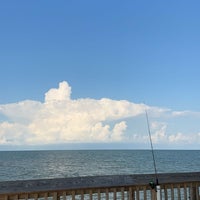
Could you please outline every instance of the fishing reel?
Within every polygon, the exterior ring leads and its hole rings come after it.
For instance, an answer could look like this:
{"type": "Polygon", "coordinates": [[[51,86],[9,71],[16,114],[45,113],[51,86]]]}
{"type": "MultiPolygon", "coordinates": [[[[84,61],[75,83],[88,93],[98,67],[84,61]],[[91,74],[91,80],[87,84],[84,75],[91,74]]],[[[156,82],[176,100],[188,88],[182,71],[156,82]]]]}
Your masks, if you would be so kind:
{"type": "Polygon", "coordinates": [[[155,180],[157,181],[150,181],[149,183],[149,187],[150,185],[151,189],[156,191],[157,193],[157,187],[159,184],[158,183],[158,179],[155,180]]]}
{"type": "Polygon", "coordinates": [[[156,183],[154,181],[150,181],[149,184],[149,186],[152,188],[150,189],[156,190],[156,183]]]}

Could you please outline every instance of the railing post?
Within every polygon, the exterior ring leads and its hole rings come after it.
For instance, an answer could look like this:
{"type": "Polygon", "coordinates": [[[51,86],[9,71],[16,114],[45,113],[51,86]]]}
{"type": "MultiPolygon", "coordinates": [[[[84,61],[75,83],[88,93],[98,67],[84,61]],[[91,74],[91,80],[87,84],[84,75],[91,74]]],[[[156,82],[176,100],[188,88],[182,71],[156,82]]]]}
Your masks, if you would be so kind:
{"type": "Polygon", "coordinates": [[[190,197],[191,195],[191,200],[197,200],[197,189],[195,184],[192,184],[191,186],[190,197]]]}
{"type": "Polygon", "coordinates": [[[129,200],[133,200],[133,191],[131,187],[129,187],[128,195],[129,199],[128,197],[129,200]]]}
{"type": "Polygon", "coordinates": [[[124,200],[124,188],[122,186],[121,191],[121,199],[124,200]]]}
{"type": "Polygon", "coordinates": [[[151,191],[151,195],[152,199],[151,197],[152,200],[156,200],[157,196],[156,197],[156,192],[153,188],[151,191]]]}
{"type": "Polygon", "coordinates": [[[113,199],[116,200],[117,200],[117,192],[116,188],[114,188],[113,193],[113,199]]]}
{"type": "Polygon", "coordinates": [[[109,200],[109,191],[107,187],[106,192],[106,200],[109,200]]]}
{"type": "MultiPolygon", "coordinates": [[[[102,199],[101,198],[101,193],[99,188],[98,190],[98,200],[102,199]]],[[[81,199],[83,200],[85,198],[81,199]]]]}
{"type": "Polygon", "coordinates": [[[58,200],[58,197],[57,192],[54,192],[53,195],[53,200],[58,200]]]}

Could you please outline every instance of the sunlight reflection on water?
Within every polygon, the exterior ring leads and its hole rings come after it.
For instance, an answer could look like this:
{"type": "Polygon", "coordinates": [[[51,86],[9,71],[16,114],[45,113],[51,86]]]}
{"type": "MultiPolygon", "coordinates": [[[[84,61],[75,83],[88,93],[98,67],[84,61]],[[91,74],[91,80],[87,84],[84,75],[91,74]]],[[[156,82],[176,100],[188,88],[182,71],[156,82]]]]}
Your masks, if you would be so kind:
{"type": "MultiPolygon", "coordinates": [[[[149,173],[154,173],[151,151],[147,150],[85,150],[83,151],[79,150],[67,151],[32,151],[0,152],[0,180],[16,180],[50,178],[58,178],[82,176],[103,175],[149,173]]],[[[158,173],[173,172],[180,172],[199,171],[200,161],[200,151],[196,150],[191,151],[169,150],[156,150],[155,154],[158,173]]]]}

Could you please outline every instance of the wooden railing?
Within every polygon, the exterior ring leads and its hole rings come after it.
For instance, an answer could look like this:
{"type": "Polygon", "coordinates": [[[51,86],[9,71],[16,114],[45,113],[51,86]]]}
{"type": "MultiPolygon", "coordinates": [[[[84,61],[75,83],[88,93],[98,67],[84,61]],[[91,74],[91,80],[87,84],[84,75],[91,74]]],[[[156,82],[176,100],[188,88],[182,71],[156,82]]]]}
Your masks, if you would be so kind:
{"type": "MultiPolygon", "coordinates": [[[[103,199],[108,200],[112,199],[117,200],[156,200],[159,191],[156,191],[150,187],[149,182],[153,181],[156,177],[152,174],[139,174],[135,175],[121,175],[81,177],[57,179],[50,179],[15,181],[10,181],[0,182],[0,200],[13,200],[24,199],[39,200],[37,199],[46,200],[80,200],[91,200],[95,199],[98,200],[103,199]]],[[[200,172],[195,172],[191,173],[176,173],[158,174],[158,177],[160,189],[160,194],[159,198],[162,200],[200,200],[200,172]]]]}

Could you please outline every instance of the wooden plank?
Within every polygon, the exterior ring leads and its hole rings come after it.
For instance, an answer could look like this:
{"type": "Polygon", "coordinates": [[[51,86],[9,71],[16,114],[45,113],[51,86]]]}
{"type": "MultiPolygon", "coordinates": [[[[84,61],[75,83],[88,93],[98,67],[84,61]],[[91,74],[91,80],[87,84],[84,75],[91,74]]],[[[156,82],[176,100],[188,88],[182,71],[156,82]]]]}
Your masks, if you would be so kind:
{"type": "Polygon", "coordinates": [[[106,200],[109,200],[109,192],[107,187],[106,192],[106,200]]]}
{"type": "Polygon", "coordinates": [[[75,200],[75,191],[72,191],[71,197],[72,195],[72,200],[75,200]]]}
{"type": "Polygon", "coordinates": [[[196,195],[197,194],[196,187],[194,184],[191,184],[190,187],[190,198],[193,200],[197,200],[196,195]]]}
{"type": "Polygon", "coordinates": [[[128,197],[129,200],[133,200],[133,190],[130,186],[129,188],[128,195],[129,199],[128,197]]]}
{"type": "Polygon", "coordinates": [[[144,199],[145,200],[147,199],[147,188],[145,187],[143,187],[144,199]]]}
{"type": "Polygon", "coordinates": [[[84,192],[85,191],[81,190],[81,200],[84,200],[84,192]]]}
{"type": "Polygon", "coordinates": [[[139,200],[140,199],[140,195],[139,191],[140,191],[139,187],[136,187],[136,197],[135,195],[134,199],[139,200]]]}
{"type": "Polygon", "coordinates": [[[165,200],[168,200],[168,187],[166,185],[164,188],[164,194],[165,200]]]}
{"type": "Polygon", "coordinates": [[[124,187],[122,187],[121,190],[121,199],[124,200],[124,187]]]}
{"type": "Polygon", "coordinates": [[[187,186],[188,185],[184,184],[184,200],[187,200],[187,186]]]}
{"type": "MultiPolygon", "coordinates": [[[[94,194],[100,199],[101,198],[100,191],[104,193],[107,200],[111,197],[110,192],[113,192],[113,199],[117,199],[116,191],[121,192],[121,199],[123,200],[128,198],[131,199],[138,199],[142,190],[146,198],[146,191],[144,191],[144,187],[149,188],[148,184],[151,179],[155,176],[151,174],[139,174],[137,175],[126,175],[104,176],[82,177],[69,178],[61,179],[46,179],[38,180],[18,181],[14,181],[0,182],[0,200],[6,200],[25,199],[32,198],[36,200],[42,198],[46,200],[50,197],[53,197],[53,200],[57,200],[61,199],[65,200],[68,193],[74,200],[76,197],[76,195],[80,195],[81,199],[84,199],[84,194],[88,194],[89,199],[93,200],[94,194]]],[[[190,194],[191,198],[195,199],[199,199],[200,172],[196,172],[194,173],[158,174],[159,182],[163,189],[164,187],[165,199],[167,200],[167,191],[169,187],[171,190],[171,198],[168,199],[174,199],[175,196],[182,197],[186,200],[189,195],[187,195],[188,187],[190,188],[190,194]],[[174,195],[174,190],[178,191],[176,195],[174,195]]],[[[152,199],[155,199],[155,195],[152,190],[152,199]]]]}
{"type": "Polygon", "coordinates": [[[93,198],[93,191],[91,190],[90,189],[89,194],[90,200],[94,199],[93,198]]]}
{"type": "Polygon", "coordinates": [[[53,200],[58,200],[57,196],[57,192],[54,192],[53,196],[53,200]]]}
{"type": "MultiPolygon", "coordinates": [[[[13,194],[41,192],[45,192],[71,190],[85,189],[102,188],[126,187],[135,186],[143,186],[148,184],[150,180],[154,179],[154,174],[139,174],[135,175],[122,175],[104,176],[82,177],[65,178],[57,179],[43,179],[39,180],[11,181],[0,182],[0,194],[13,194]]],[[[195,172],[191,173],[176,173],[158,174],[158,177],[160,185],[164,184],[179,183],[183,183],[200,182],[200,172],[195,172]]]]}
{"type": "Polygon", "coordinates": [[[171,199],[174,200],[174,191],[175,193],[174,189],[173,184],[171,184],[171,199]]]}
{"type": "Polygon", "coordinates": [[[178,199],[181,199],[180,186],[179,184],[177,187],[178,195],[178,199]]]}
{"type": "Polygon", "coordinates": [[[117,200],[117,191],[115,187],[113,190],[113,200],[117,200]]]}
{"type": "Polygon", "coordinates": [[[98,190],[98,200],[102,199],[101,198],[101,193],[99,188],[98,190]]]}
{"type": "Polygon", "coordinates": [[[0,200],[8,200],[8,195],[0,195],[0,200]]]}
{"type": "Polygon", "coordinates": [[[62,198],[63,200],[67,200],[66,196],[66,192],[63,192],[62,194],[62,198]]]}

